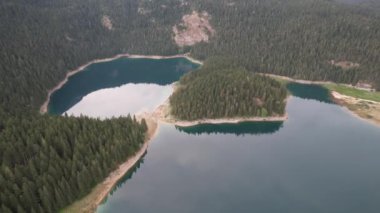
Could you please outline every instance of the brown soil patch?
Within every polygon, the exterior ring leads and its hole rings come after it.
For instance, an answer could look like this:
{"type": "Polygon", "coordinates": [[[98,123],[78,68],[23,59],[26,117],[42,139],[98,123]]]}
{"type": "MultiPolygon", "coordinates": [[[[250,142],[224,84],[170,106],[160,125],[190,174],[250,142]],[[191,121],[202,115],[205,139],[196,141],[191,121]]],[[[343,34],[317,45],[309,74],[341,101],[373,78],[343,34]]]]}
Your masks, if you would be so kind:
{"type": "Polygon", "coordinates": [[[102,24],[106,29],[111,30],[113,29],[113,25],[111,20],[109,16],[105,15],[102,17],[101,23],[102,21],[102,24]]]}
{"type": "Polygon", "coordinates": [[[366,90],[369,91],[375,91],[375,90],[372,85],[371,83],[363,81],[360,81],[354,86],[360,89],[366,90]]]}
{"type": "Polygon", "coordinates": [[[177,45],[181,47],[186,46],[191,46],[197,43],[202,42],[208,42],[210,37],[215,34],[215,30],[211,26],[209,22],[210,18],[209,14],[206,12],[199,13],[193,10],[192,14],[184,15],[180,24],[174,26],[173,29],[174,35],[174,39],[177,45]]]}
{"type": "Polygon", "coordinates": [[[341,68],[345,70],[359,67],[360,65],[361,64],[349,61],[339,61],[331,60],[329,63],[334,66],[340,67],[341,68]]]}

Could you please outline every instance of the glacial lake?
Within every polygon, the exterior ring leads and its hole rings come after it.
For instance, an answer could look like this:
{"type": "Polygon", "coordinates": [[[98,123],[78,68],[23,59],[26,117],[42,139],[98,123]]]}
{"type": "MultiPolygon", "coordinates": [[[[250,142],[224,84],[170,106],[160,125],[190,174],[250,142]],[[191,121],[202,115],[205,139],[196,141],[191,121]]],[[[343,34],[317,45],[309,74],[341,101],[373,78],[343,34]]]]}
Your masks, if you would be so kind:
{"type": "MultiPolygon", "coordinates": [[[[288,88],[292,95],[287,105],[288,120],[284,122],[248,122],[237,124],[205,125],[183,128],[161,123],[156,137],[152,140],[145,156],[118,183],[102,204],[98,207],[97,212],[166,213],[178,212],[185,213],[201,212],[212,213],[236,212],[285,213],[311,213],[330,212],[335,213],[380,212],[380,128],[355,117],[347,110],[331,102],[327,91],[319,86],[312,85],[290,84],[288,88]]],[[[154,64],[138,71],[145,74],[136,79],[132,68],[123,66],[131,66],[130,59],[122,59],[123,63],[117,60],[110,62],[92,65],[83,72],[73,76],[63,88],[55,93],[49,106],[49,112],[59,114],[69,111],[96,117],[109,117],[122,115],[128,111],[138,111],[143,104],[148,110],[170,94],[170,84],[188,71],[198,66],[182,58],[162,62],[162,60],[140,59],[143,67],[147,63],[163,63],[161,69],[154,64]],[[102,75],[110,74],[114,67],[118,67],[118,78],[105,85],[102,80],[109,81],[102,75]],[[125,94],[125,100],[119,102],[117,93],[125,94]],[[137,99],[128,99],[145,93],[140,103],[137,99]],[[111,107],[96,101],[104,98],[111,107]],[[132,108],[122,112],[123,107],[124,103],[132,108]],[[170,62],[167,68],[164,62],[170,62]],[[128,74],[121,74],[124,69],[128,74]],[[87,81],[86,86],[80,85],[87,81]],[[164,72],[161,76],[159,70],[164,72]]]]}

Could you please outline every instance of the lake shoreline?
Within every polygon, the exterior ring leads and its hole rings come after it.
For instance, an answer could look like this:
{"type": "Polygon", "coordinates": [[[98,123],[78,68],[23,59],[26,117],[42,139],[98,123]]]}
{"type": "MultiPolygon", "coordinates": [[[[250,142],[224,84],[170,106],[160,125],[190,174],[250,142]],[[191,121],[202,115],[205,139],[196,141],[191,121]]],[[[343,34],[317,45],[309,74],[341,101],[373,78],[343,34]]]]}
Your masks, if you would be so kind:
{"type": "Polygon", "coordinates": [[[41,105],[40,110],[40,114],[44,114],[48,112],[48,106],[50,102],[51,96],[54,92],[60,89],[67,82],[70,77],[84,70],[89,66],[93,64],[107,62],[122,58],[131,58],[138,59],[142,58],[151,59],[157,59],[155,60],[162,59],[184,58],[185,58],[193,63],[195,63],[201,65],[203,64],[203,62],[193,58],[187,53],[185,54],[179,54],[170,56],[150,55],[142,55],[125,53],[123,54],[119,54],[112,57],[100,59],[96,59],[86,63],[82,65],[75,69],[68,72],[63,80],[59,82],[56,86],[49,90],[48,89],[48,94],[46,99],[44,103],[41,105]]]}
{"type": "Polygon", "coordinates": [[[289,118],[288,117],[287,115],[283,116],[263,117],[246,117],[248,118],[241,117],[229,118],[209,119],[204,119],[192,121],[172,121],[162,120],[162,122],[172,124],[176,126],[183,127],[190,127],[199,125],[204,124],[238,124],[244,122],[270,122],[285,121],[289,118]]]}
{"type": "Polygon", "coordinates": [[[368,122],[375,125],[379,127],[380,125],[380,103],[375,101],[368,100],[356,98],[349,96],[344,95],[334,91],[331,92],[331,97],[335,103],[343,107],[353,116],[357,118],[366,122],[368,122]],[[360,102],[365,102],[370,105],[374,107],[371,111],[371,107],[365,107],[365,109],[363,109],[358,106],[360,102]]]}
{"type": "Polygon", "coordinates": [[[274,78],[277,78],[282,80],[289,81],[302,84],[313,84],[317,85],[330,84],[338,84],[346,86],[353,88],[358,89],[360,90],[361,88],[353,86],[349,84],[340,83],[336,83],[331,81],[319,81],[305,80],[292,78],[290,77],[273,74],[262,73],[258,73],[258,74],[274,78]]]}
{"type": "MultiPolygon", "coordinates": [[[[146,120],[148,126],[148,130],[146,134],[146,138],[139,151],[132,156],[128,158],[128,160],[123,163],[114,171],[109,174],[104,180],[104,181],[96,185],[89,194],[79,200],[76,201],[69,206],[62,210],[62,212],[95,212],[97,208],[104,200],[108,196],[110,192],[117,183],[145,154],[152,139],[157,135],[159,126],[156,121],[148,118],[146,120]]],[[[140,122],[143,117],[142,117],[139,118],[140,122]]]]}
{"type": "MultiPolygon", "coordinates": [[[[361,120],[368,122],[377,126],[380,126],[380,113],[375,113],[380,110],[380,102],[378,102],[371,100],[359,98],[342,94],[330,88],[325,88],[329,91],[331,98],[335,103],[349,111],[351,115],[361,120]],[[374,106],[372,110],[368,109],[366,107],[362,108],[359,102],[366,102],[374,106]]],[[[301,80],[279,75],[259,73],[262,75],[266,75],[266,76],[283,80],[303,84],[313,84],[322,86],[328,84],[333,84],[335,85],[339,83],[328,81],[319,81],[301,80]]],[[[363,90],[360,88],[347,84],[338,84],[343,85],[354,89],[363,90]]]]}

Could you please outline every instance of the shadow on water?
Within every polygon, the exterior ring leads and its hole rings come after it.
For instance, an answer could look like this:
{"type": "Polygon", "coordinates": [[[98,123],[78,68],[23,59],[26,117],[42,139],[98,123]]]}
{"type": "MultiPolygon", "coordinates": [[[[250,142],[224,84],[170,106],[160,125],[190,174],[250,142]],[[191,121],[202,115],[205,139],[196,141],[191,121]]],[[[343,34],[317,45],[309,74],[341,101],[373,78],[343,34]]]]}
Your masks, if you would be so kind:
{"type": "Polygon", "coordinates": [[[177,58],[156,60],[152,59],[140,59],[120,58],[112,61],[92,64],[80,72],[70,77],[67,83],[63,85],[63,87],[52,94],[48,109],[50,114],[61,114],[65,112],[80,101],[85,96],[92,92],[102,89],[118,87],[128,83],[152,83],[160,85],[167,85],[179,80],[180,77],[189,71],[198,68],[199,64],[193,63],[185,58],[177,58]]]}
{"type": "MultiPolygon", "coordinates": [[[[251,135],[272,134],[280,130],[283,126],[283,122],[242,122],[237,124],[201,124],[189,127],[182,127],[176,126],[176,129],[180,131],[189,134],[197,135],[204,134],[224,134],[247,135],[251,135]]],[[[332,104],[335,103],[331,100],[329,90],[319,85],[310,84],[292,83],[287,84],[287,88],[293,96],[305,99],[315,100],[326,103],[332,104]]]]}
{"type": "Polygon", "coordinates": [[[117,182],[112,188],[111,190],[101,203],[102,204],[106,203],[108,199],[108,197],[113,196],[111,195],[119,189],[122,188],[125,183],[130,179],[132,178],[134,174],[138,171],[144,162],[144,159],[147,154],[147,151],[145,151],[145,152],[143,155],[136,163],[133,167],[129,169],[127,173],[119,180],[117,182]]]}
{"type": "Polygon", "coordinates": [[[303,84],[291,82],[287,84],[287,88],[293,96],[298,97],[304,99],[316,100],[321,102],[334,104],[332,103],[334,103],[331,99],[329,90],[319,85],[311,84],[303,84]]]}
{"type": "Polygon", "coordinates": [[[276,132],[283,127],[283,122],[242,122],[237,124],[201,124],[189,127],[182,127],[176,126],[176,129],[180,131],[180,132],[184,132],[188,134],[198,135],[203,134],[234,134],[238,136],[241,135],[255,135],[268,134],[272,134],[276,132]]]}

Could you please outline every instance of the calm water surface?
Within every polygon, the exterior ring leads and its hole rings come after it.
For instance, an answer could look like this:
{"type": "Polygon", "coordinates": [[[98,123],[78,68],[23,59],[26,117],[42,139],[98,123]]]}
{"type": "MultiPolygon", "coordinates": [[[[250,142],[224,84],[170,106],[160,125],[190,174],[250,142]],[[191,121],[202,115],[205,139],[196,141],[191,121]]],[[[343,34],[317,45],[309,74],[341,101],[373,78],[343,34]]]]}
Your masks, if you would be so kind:
{"type": "MultiPolygon", "coordinates": [[[[331,103],[326,90],[316,85],[289,84],[288,88],[294,96],[290,99],[287,108],[289,119],[285,122],[247,122],[236,125],[227,124],[219,125],[202,125],[186,128],[182,128],[169,125],[160,125],[158,136],[152,141],[146,154],[133,169],[118,184],[96,212],[167,213],[193,213],[197,212],[216,213],[233,212],[288,213],[311,213],[315,212],[332,213],[378,213],[380,208],[380,128],[352,116],[347,110],[331,103]]],[[[73,76],[65,86],[54,94],[49,108],[52,113],[72,112],[86,113],[91,116],[103,116],[107,117],[119,115],[123,107],[128,106],[128,112],[138,110],[141,106],[154,107],[157,101],[165,95],[165,86],[176,80],[184,73],[197,66],[184,59],[164,61],[159,65],[162,61],[145,59],[136,61],[123,59],[114,63],[92,65],[86,71],[73,76]],[[132,98],[144,95],[141,102],[132,98]],[[112,72],[116,77],[112,79],[112,72]]]]}
{"type": "MultiPolygon", "coordinates": [[[[70,77],[67,83],[63,87],[52,94],[48,109],[49,113],[54,114],[61,114],[68,111],[85,97],[90,94],[93,101],[97,95],[99,95],[99,99],[98,104],[102,104],[101,100],[104,96],[105,91],[97,94],[93,93],[102,89],[111,88],[116,89],[129,83],[132,88],[136,84],[154,84],[158,86],[164,86],[176,81],[185,73],[200,66],[184,58],[160,59],[161,60],[150,59],[142,59],[120,58],[109,62],[96,63],[89,66],[82,71],[70,77]]],[[[119,91],[120,99],[130,99],[130,105],[135,103],[133,92],[137,92],[134,95],[140,95],[144,96],[148,92],[142,93],[140,86],[129,90],[129,94],[123,95],[126,91],[119,91]]],[[[76,110],[72,113],[76,114],[79,113],[86,114],[86,111],[80,111],[76,110]]],[[[91,100],[83,104],[87,105],[92,104],[91,100]]],[[[109,93],[114,96],[115,92],[109,93]]],[[[114,111],[120,110],[117,107],[114,111]]],[[[149,90],[149,87],[144,90],[149,90]]],[[[105,100],[103,103],[110,100],[105,100]]]]}
{"type": "Polygon", "coordinates": [[[146,155],[133,173],[126,176],[98,209],[97,212],[130,212],[134,213],[147,212],[163,213],[174,212],[192,213],[197,212],[217,213],[230,212],[280,212],[299,213],[328,212],[335,213],[380,212],[380,129],[374,125],[361,121],[339,106],[331,104],[324,90],[318,86],[293,84],[288,88],[296,94],[303,93],[305,89],[319,93],[309,97],[292,97],[287,107],[290,119],[283,123],[243,123],[235,126],[227,125],[205,125],[188,128],[180,128],[169,125],[161,125],[158,136],[153,140],[146,155]]]}

